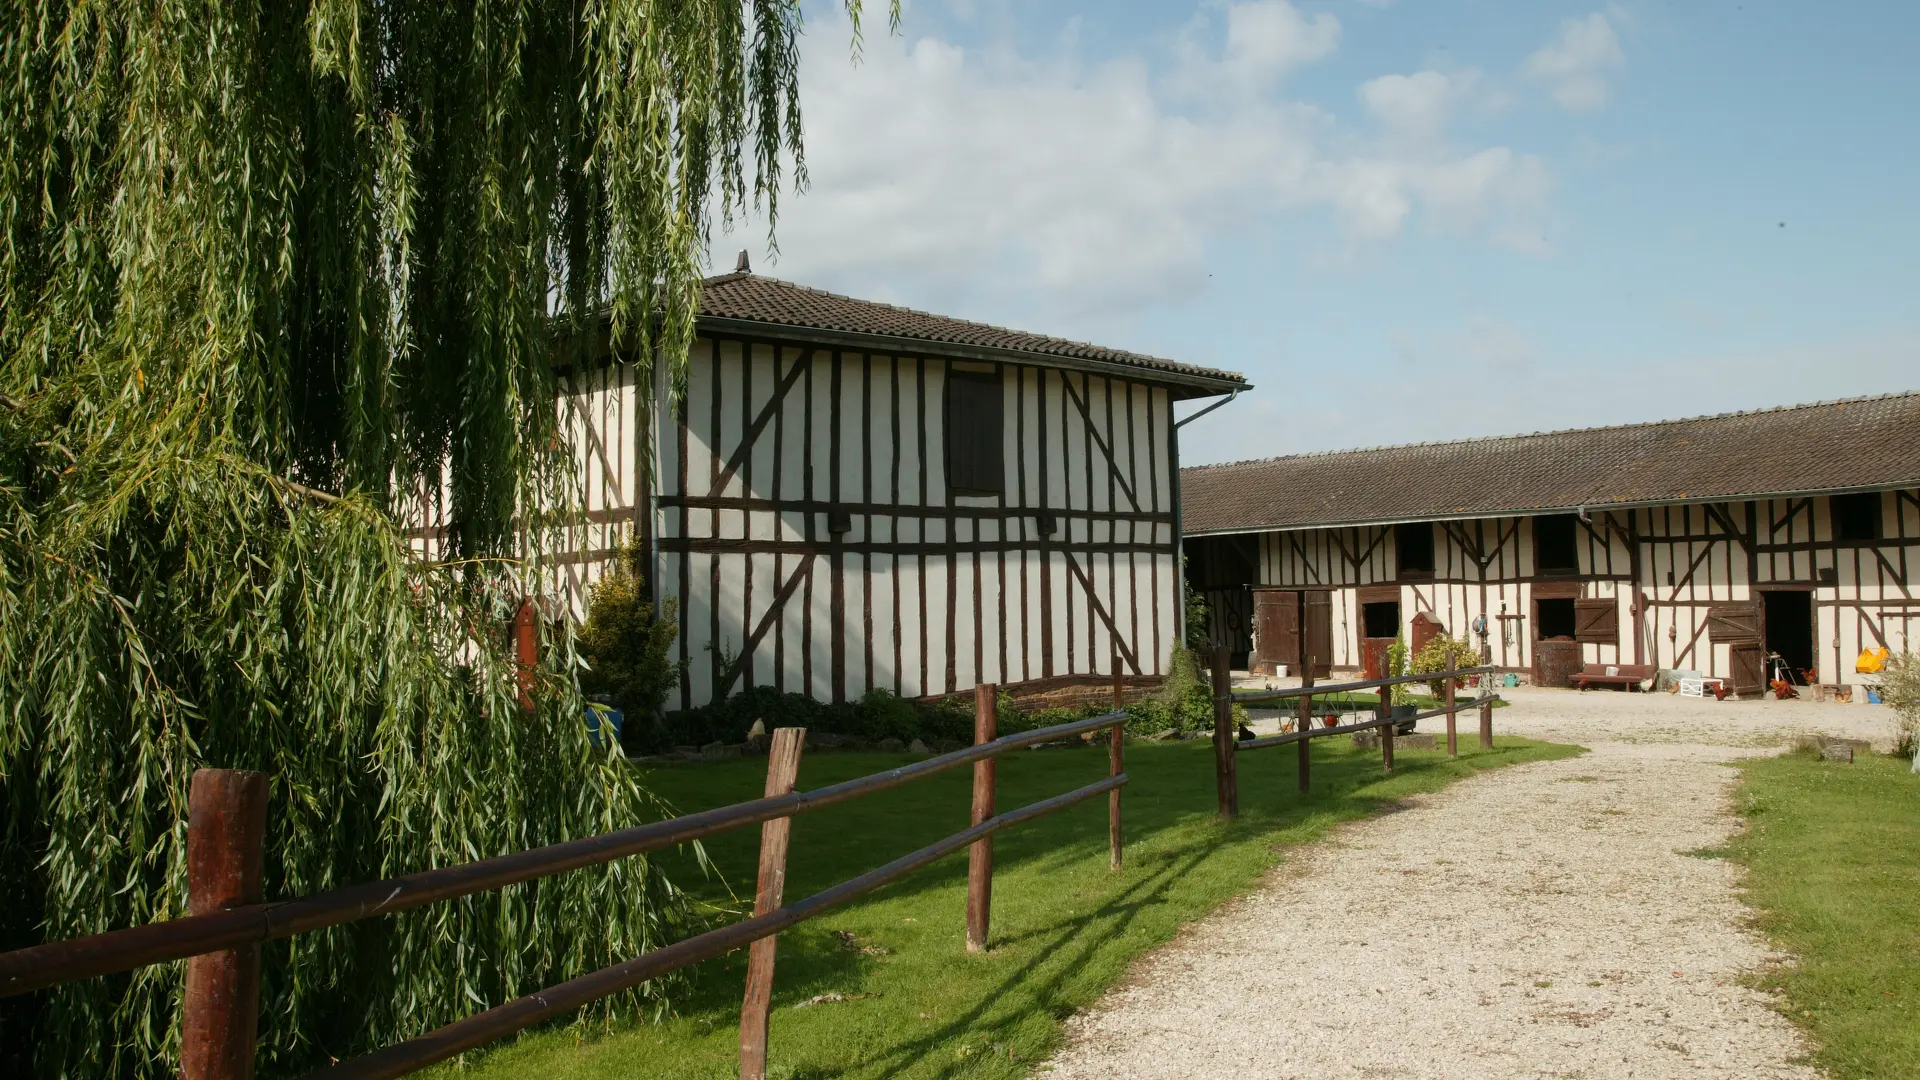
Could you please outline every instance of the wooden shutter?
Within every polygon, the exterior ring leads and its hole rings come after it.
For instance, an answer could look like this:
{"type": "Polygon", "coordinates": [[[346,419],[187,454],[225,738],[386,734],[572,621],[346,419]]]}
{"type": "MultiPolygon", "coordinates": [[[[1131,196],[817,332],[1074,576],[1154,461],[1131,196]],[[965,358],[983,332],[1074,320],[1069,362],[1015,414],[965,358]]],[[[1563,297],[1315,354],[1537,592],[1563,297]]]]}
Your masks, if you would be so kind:
{"type": "Polygon", "coordinates": [[[1579,642],[1617,645],[1619,640],[1618,615],[1618,604],[1615,598],[1575,599],[1575,640],[1579,642]]]}
{"type": "Polygon", "coordinates": [[[1708,637],[1710,642],[1718,644],[1735,644],[1758,643],[1761,639],[1761,617],[1760,606],[1757,600],[1713,605],[1708,608],[1708,637]]]}
{"type": "Polygon", "coordinates": [[[998,495],[1005,491],[1004,446],[1004,391],[998,374],[952,371],[947,382],[945,418],[945,437],[949,488],[957,495],[998,495]]]}

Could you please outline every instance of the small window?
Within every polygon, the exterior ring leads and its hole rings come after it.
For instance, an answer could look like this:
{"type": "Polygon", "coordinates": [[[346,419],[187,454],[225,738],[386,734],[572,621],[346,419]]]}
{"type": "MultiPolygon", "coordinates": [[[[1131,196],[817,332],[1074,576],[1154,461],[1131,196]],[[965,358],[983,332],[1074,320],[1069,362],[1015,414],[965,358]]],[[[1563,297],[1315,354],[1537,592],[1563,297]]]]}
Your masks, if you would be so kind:
{"type": "Polygon", "coordinates": [[[1394,601],[1366,603],[1362,608],[1362,618],[1365,636],[1371,638],[1394,638],[1400,633],[1399,618],[1399,603],[1394,601]]]}
{"type": "Polygon", "coordinates": [[[1537,631],[1539,640],[1551,640],[1558,639],[1571,640],[1576,637],[1576,613],[1575,600],[1571,598],[1558,599],[1541,599],[1536,601],[1537,613],[1537,631]]]}
{"type": "Polygon", "coordinates": [[[1875,492],[1833,496],[1830,501],[1831,513],[1835,537],[1841,541],[1876,541],[1881,539],[1881,495],[1875,492]]]}
{"type": "Polygon", "coordinates": [[[1004,405],[1002,383],[998,374],[953,371],[947,381],[945,416],[945,437],[948,487],[953,494],[964,496],[996,496],[1005,493],[1003,436],[1004,428],[1004,405]]]}
{"type": "Polygon", "coordinates": [[[1572,515],[1551,515],[1534,518],[1534,532],[1536,559],[1540,573],[1577,573],[1578,569],[1576,518],[1572,515]]]}
{"type": "Polygon", "coordinates": [[[1433,527],[1431,523],[1422,522],[1397,525],[1395,537],[1398,569],[1401,575],[1431,575],[1435,569],[1435,551],[1433,527]]]}

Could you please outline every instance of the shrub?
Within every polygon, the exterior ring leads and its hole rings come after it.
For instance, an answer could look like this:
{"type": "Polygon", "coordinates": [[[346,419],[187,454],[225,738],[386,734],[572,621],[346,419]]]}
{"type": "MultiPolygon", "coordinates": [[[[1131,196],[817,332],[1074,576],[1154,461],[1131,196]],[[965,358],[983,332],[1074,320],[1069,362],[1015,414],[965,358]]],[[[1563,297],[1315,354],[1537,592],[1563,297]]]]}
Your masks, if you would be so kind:
{"type": "Polygon", "coordinates": [[[667,600],[661,618],[655,619],[638,566],[639,552],[631,542],[623,546],[609,571],[591,588],[587,620],[577,636],[578,648],[587,665],[578,677],[582,693],[619,707],[633,723],[654,716],[684,669],[685,661],[675,662],[667,658],[677,633],[674,600],[667,600]]]}
{"type": "MultiPolygon", "coordinates": [[[[1412,659],[1412,672],[1441,672],[1478,666],[1480,661],[1478,650],[1468,641],[1442,633],[1429,640],[1412,659]]],[[[1427,682],[1431,691],[1435,697],[1444,697],[1446,680],[1435,679],[1427,682]]]]}
{"type": "Polygon", "coordinates": [[[1915,772],[1920,772],[1920,656],[1904,650],[1888,659],[1880,676],[1880,691],[1883,702],[1895,711],[1901,733],[1898,752],[1913,759],[1915,772]]]}
{"type": "MultiPolygon", "coordinates": [[[[1388,648],[1385,677],[1397,677],[1409,673],[1409,652],[1403,633],[1396,635],[1395,642],[1388,648]]],[[[1397,705],[1404,704],[1411,693],[1407,684],[1393,684],[1390,689],[1389,699],[1391,704],[1397,705]]]]}
{"type": "MultiPolygon", "coordinates": [[[[1211,681],[1198,653],[1191,649],[1176,647],[1170,656],[1165,681],[1157,692],[1128,707],[1127,711],[1132,719],[1128,725],[1129,732],[1140,736],[1158,734],[1171,730],[1182,734],[1211,731],[1214,724],[1211,681]]],[[[1235,724],[1244,723],[1246,718],[1245,708],[1235,704],[1233,711],[1235,724]]]]}

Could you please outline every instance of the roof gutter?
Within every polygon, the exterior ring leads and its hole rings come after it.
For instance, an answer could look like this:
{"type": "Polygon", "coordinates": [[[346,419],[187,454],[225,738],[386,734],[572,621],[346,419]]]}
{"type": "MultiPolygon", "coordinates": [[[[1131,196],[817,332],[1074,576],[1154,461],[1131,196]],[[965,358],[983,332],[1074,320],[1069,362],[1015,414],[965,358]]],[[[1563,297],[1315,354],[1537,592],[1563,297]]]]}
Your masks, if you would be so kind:
{"type": "Polygon", "coordinates": [[[1179,428],[1235,400],[1243,388],[1237,386],[1224,398],[1214,402],[1183,419],[1176,421],[1174,427],[1179,428]]]}
{"type": "Polygon", "coordinates": [[[831,330],[755,320],[703,315],[696,322],[702,331],[746,337],[779,338],[893,354],[926,355],[993,362],[1012,362],[1085,371],[1092,373],[1184,387],[1198,391],[1187,398],[1240,391],[1253,388],[1243,378],[1167,370],[1144,364],[1103,361],[1041,352],[934,341],[926,339],[852,331],[831,330]]]}
{"type": "Polygon", "coordinates": [[[1701,497],[1669,498],[1520,509],[1495,509],[1367,519],[1335,520],[1279,525],[1254,525],[1194,532],[1193,536],[1220,536],[1272,532],[1289,532],[1319,529],[1395,525],[1421,522],[1545,516],[1577,512],[1583,517],[1591,510],[1627,510],[1664,506],[1695,505],[1898,490],[1920,487],[1920,478],[1875,485],[1730,494],[1701,497]]]}

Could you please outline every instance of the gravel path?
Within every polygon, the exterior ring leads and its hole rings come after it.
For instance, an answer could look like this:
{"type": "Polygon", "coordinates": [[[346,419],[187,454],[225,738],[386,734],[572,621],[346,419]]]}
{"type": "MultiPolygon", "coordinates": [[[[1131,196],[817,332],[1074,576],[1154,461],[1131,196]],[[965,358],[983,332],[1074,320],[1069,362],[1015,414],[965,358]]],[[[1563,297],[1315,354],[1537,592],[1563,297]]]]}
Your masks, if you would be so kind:
{"type": "Polygon", "coordinates": [[[1053,1078],[1162,1077],[1340,1077],[1814,1078],[1798,1034],[1741,976],[1780,961],[1746,925],[1734,865],[1685,853],[1723,843],[1738,826],[1728,803],[1735,772],[1725,762],[1806,729],[1879,739],[1892,722],[1883,709],[1802,703],[1701,703],[1671,698],[1522,690],[1495,717],[1500,730],[1579,741],[1594,752],[1576,759],[1507,768],[1407,802],[1406,810],[1355,825],[1280,866],[1255,892],[1216,913],[1137,965],[1129,982],[1069,1025],[1069,1045],[1041,1072],[1053,1078]]]}

